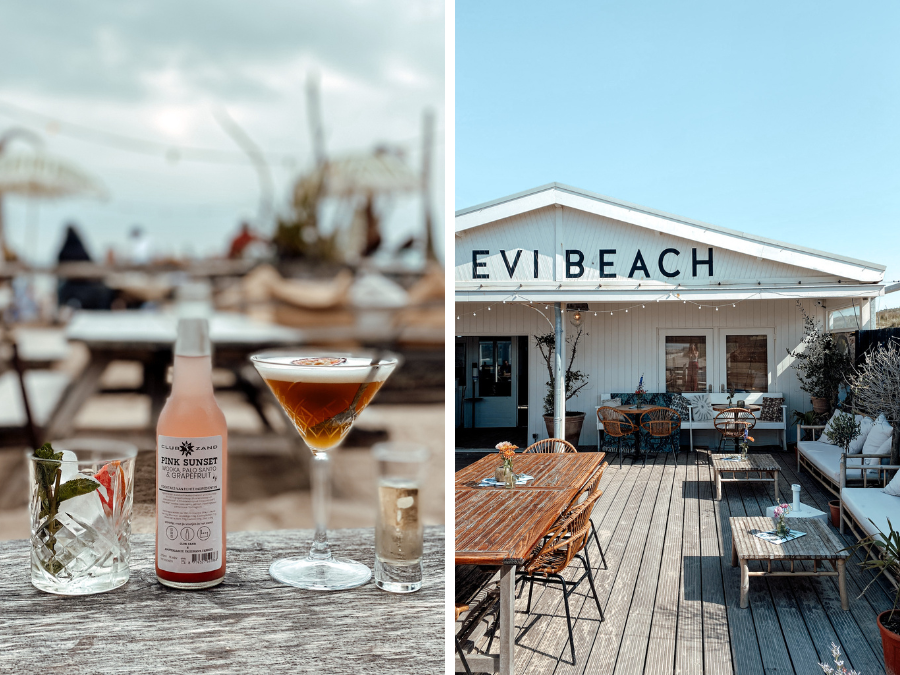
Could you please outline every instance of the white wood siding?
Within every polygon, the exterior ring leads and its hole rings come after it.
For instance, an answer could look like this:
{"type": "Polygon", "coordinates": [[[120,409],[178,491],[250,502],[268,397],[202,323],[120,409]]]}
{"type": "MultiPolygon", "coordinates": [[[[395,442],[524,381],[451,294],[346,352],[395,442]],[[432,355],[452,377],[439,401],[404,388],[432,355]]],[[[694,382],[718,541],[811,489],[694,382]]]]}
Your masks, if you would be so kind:
{"type": "MultiPolygon", "coordinates": [[[[716,310],[675,302],[646,303],[646,309],[637,308],[610,316],[610,312],[630,305],[592,303],[584,323],[585,334],[580,343],[574,367],[589,373],[590,383],[579,395],[568,403],[567,409],[587,412],[580,442],[586,445],[596,444],[597,436],[594,409],[599,404],[601,393],[632,390],[643,373],[648,392],[664,391],[664,382],[659,381],[661,355],[658,344],[658,328],[694,329],[705,328],[773,328],[775,332],[774,349],[775,374],[769,391],[785,393],[788,411],[810,409],[808,395],[801,391],[786,350],[796,348],[802,338],[802,316],[794,300],[753,300],[716,310]]],[[[552,325],[540,313],[522,304],[457,303],[456,336],[529,336],[528,356],[529,396],[528,441],[536,433],[539,439],[547,437],[542,415],[542,402],[545,392],[546,368],[532,336],[553,330],[552,325]]],[[[825,319],[824,311],[813,301],[805,301],[804,308],[821,322],[825,319]]],[[[553,305],[545,310],[543,304],[537,307],[552,323],[553,305]]],[[[567,336],[572,335],[575,328],[567,322],[567,336]]],[[[775,443],[774,437],[764,436],[763,441],[775,443]]]]}
{"type": "MultiPolygon", "coordinates": [[[[837,281],[837,277],[828,277],[819,272],[721,248],[714,248],[714,275],[710,279],[707,266],[698,265],[697,276],[693,277],[692,248],[697,248],[698,262],[708,259],[708,245],[572,208],[549,206],[458,233],[456,238],[455,277],[457,281],[477,281],[488,287],[493,283],[509,283],[511,278],[499,251],[505,250],[510,266],[518,250],[523,251],[511,280],[534,283],[534,249],[540,250],[538,280],[557,280],[573,286],[600,282],[599,249],[615,249],[617,254],[606,257],[615,265],[604,269],[608,273],[614,272],[619,279],[627,279],[639,249],[649,272],[649,279],[675,285],[698,286],[720,283],[755,283],[760,280],[787,282],[837,281]],[[567,279],[564,253],[570,248],[584,253],[584,274],[576,279],[567,279]],[[472,254],[474,250],[489,251],[489,255],[478,257],[487,266],[479,268],[478,273],[490,275],[488,280],[473,280],[472,254]],[[670,254],[665,258],[668,272],[679,271],[676,277],[665,277],[659,271],[659,256],[667,248],[677,249],[681,255],[670,254]]],[[[636,271],[632,281],[637,282],[648,279],[642,271],[636,271]]]]}

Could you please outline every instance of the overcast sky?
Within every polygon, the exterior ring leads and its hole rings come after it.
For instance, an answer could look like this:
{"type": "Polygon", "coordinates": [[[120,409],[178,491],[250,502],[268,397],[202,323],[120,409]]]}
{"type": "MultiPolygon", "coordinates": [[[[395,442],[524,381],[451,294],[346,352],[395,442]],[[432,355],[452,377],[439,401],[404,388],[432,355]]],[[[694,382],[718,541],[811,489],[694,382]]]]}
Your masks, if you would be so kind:
{"type": "MultiPolygon", "coordinates": [[[[437,112],[434,178],[437,223],[443,223],[444,11],[441,0],[341,0],[325,2],[177,2],[173,0],[106,2],[82,0],[64,3],[5,3],[0,22],[0,132],[13,125],[29,127],[44,136],[46,151],[65,157],[101,180],[112,197],[104,203],[84,200],[32,203],[12,196],[4,201],[9,242],[27,258],[48,261],[56,255],[62,224],[71,218],[81,225],[93,253],[102,256],[110,245],[124,250],[128,228],[135,223],[146,225],[160,254],[220,254],[241,218],[256,215],[259,197],[257,175],[215,120],[212,111],[223,107],[270,157],[276,190],[276,205],[284,206],[293,176],[313,163],[304,85],[310,72],[319,73],[327,152],[333,155],[370,149],[381,142],[405,144],[411,165],[419,168],[422,113],[428,107],[437,112]],[[151,155],[128,152],[64,134],[68,130],[4,106],[9,103],[68,123],[166,144],[223,150],[228,163],[209,163],[167,158],[164,149],[151,155]]],[[[408,200],[394,211],[389,238],[395,242],[421,227],[418,205],[408,200]]]]}
{"type": "MultiPolygon", "coordinates": [[[[456,209],[467,207],[554,181],[713,224],[887,265],[886,282],[900,280],[900,39],[900,2],[879,0],[864,4],[816,0],[738,2],[695,0],[686,3],[657,0],[556,3],[552,11],[534,0],[484,2],[461,0],[456,3],[456,209]]],[[[900,305],[900,292],[883,299],[885,305],[900,305]]]]}

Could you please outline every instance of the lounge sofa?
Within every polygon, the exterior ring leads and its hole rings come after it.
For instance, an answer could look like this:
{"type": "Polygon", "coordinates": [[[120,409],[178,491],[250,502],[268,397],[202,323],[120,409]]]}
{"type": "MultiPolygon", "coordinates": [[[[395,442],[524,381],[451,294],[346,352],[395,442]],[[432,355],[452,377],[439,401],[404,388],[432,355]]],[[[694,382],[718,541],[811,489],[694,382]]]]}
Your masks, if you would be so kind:
{"type": "MultiPolygon", "coordinates": [[[[847,487],[847,477],[846,458],[857,458],[861,456],[841,454],[840,507],[841,520],[840,531],[844,534],[845,524],[858,539],[877,534],[879,529],[886,534],[889,530],[888,519],[892,519],[894,530],[900,528],[900,497],[885,493],[883,488],[889,481],[894,471],[900,470],[900,465],[881,465],[866,471],[862,486],[847,487]],[[877,474],[875,480],[869,481],[868,476],[873,473],[877,474]]],[[[870,555],[878,555],[878,547],[868,546],[870,555]]],[[[863,458],[867,457],[880,458],[880,455],[861,455],[863,458]]],[[[900,581],[895,575],[894,584],[900,581]]]]}
{"type": "Polygon", "coordinates": [[[889,460],[890,451],[886,454],[845,454],[839,446],[829,444],[816,439],[816,431],[822,432],[826,425],[797,425],[798,439],[802,439],[803,430],[810,430],[813,440],[798,440],[797,470],[805,469],[822,484],[824,488],[840,499],[842,481],[853,485],[866,485],[870,482],[878,482],[882,466],[870,466],[866,471],[865,477],[860,469],[853,468],[863,465],[865,459],[870,458],[884,464],[889,460]],[[845,458],[843,467],[845,474],[842,480],[842,458],[845,458]]]}

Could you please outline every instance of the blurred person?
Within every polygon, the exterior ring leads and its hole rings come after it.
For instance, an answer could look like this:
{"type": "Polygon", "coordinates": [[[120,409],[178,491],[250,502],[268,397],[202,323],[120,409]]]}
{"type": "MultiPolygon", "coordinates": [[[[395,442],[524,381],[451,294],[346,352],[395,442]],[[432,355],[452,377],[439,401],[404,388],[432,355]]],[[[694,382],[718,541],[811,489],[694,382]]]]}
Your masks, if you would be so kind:
{"type": "Polygon", "coordinates": [[[239,233],[232,239],[229,250],[228,259],[239,259],[243,257],[246,250],[252,243],[264,241],[261,237],[252,232],[248,223],[245,221],[241,223],[239,233]]]}
{"type": "MultiPolygon", "coordinates": [[[[110,309],[113,297],[113,291],[106,286],[100,278],[69,278],[59,277],[57,290],[59,307],[67,306],[75,309],[93,309],[106,310],[110,309]]],[[[64,240],[57,257],[58,263],[88,262],[92,260],[74,223],[68,223],[66,227],[66,232],[64,240]]]]}
{"type": "Polygon", "coordinates": [[[131,250],[131,263],[138,265],[145,265],[151,262],[151,240],[141,225],[134,225],[129,234],[131,250]]]}

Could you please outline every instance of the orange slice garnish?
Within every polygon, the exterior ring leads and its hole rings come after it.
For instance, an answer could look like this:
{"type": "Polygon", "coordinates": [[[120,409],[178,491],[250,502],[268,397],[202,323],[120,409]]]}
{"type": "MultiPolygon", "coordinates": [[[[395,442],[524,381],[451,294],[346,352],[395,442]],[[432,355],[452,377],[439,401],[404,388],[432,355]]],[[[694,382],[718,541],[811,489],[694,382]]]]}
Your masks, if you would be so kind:
{"type": "Polygon", "coordinates": [[[302,358],[291,361],[292,364],[302,366],[332,366],[339,365],[346,362],[346,358],[326,357],[309,357],[305,358],[302,358]]]}

